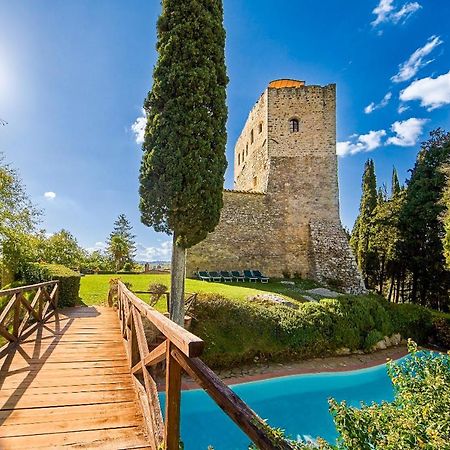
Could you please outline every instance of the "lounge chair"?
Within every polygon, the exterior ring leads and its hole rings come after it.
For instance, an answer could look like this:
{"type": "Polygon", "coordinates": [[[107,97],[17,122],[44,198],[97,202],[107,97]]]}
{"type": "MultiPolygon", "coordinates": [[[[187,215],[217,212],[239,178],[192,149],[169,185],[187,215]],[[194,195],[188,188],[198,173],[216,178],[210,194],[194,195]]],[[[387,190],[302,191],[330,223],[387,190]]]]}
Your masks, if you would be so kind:
{"type": "Polygon", "coordinates": [[[231,271],[231,274],[234,280],[238,282],[240,281],[244,282],[245,281],[245,277],[238,271],[231,271]]]}
{"type": "Polygon", "coordinates": [[[258,280],[258,278],[254,276],[250,270],[244,270],[244,273],[245,281],[254,282],[255,284],[258,280]]]}
{"type": "Polygon", "coordinates": [[[206,281],[210,282],[211,281],[211,277],[209,273],[206,271],[199,271],[197,274],[199,279],[202,281],[206,281]]]}
{"type": "Polygon", "coordinates": [[[256,278],[258,278],[261,283],[268,283],[269,281],[269,277],[265,276],[258,270],[253,270],[252,273],[256,278]]]}
{"type": "Polygon", "coordinates": [[[231,274],[227,271],[221,271],[220,273],[224,282],[232,282],[233,280],[233,278],[231,274]]]}
{"type": "Polygon", "coordinates": [[[216,282],[220,282],[222,281],[222,277],[221,274],[215,271],[210,271],[209,274],[212,281],[216,282]]]}

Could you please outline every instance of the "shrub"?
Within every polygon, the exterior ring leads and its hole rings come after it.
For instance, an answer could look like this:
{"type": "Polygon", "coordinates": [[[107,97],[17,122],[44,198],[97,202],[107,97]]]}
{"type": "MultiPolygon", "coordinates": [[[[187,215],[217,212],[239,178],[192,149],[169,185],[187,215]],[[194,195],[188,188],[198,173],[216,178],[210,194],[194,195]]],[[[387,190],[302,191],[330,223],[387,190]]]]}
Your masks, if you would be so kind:
{"type": "MultiPolygon", "coordinates": [[[[376,295],[358,296],[344,296],[333,299],[324,299],[317,303],[309,302],[299,304],[297,310],[286,306],[244,301],[234,301],[215,294],[200,294],[194,307],[193,316],[197,319],[193,324],[192,331],[204,339],[206,346],[204,358],[212,367],[224,367],[253,361],[255,357],[265,360],[276,360],[322,356],[344,347],[352,349],[368,349],[384,337],[399,331],[399,326],[394,325],[392,313],[398,310],[376,295]]],[[[395,315],[396,322],[401,323],[401,329],[408,331],[419,323],[424,329],[427,317],[421,309],[418,316],[399,313],[395,315]]]]}
{"type": "Polygon", "coordinates": [[[168,291],[168,287],[166,285],[158,283],[150,283],[148,289],[151,292],[150,297],[151,300],[150,305],[152,306],[156,305],[156,304],[164,294],[168,291]]]}
{"type": "Polygon", "coordinates": [[[80,274],[64,266],[55,264],[35,263],[27,263],[23,266],[21,275],[28,285],[47,281],[56,280],[60,280],[59,291],[59,306],[75,306],[79,298],[80,274]]]}
{"type": "Polygon", "coordinates": [[[433,337],[435,342],[439,345],[448,349],[450,349],[450,321],[442,317],[434,318],[433,325],[433,337]]]}
{"type": "Polygon", "coordinates": [[[405,338],[410,338],[419,343],[424,343],[431,334],[432,326],[432,313],[427,309],[419,305],[411,304],[389,304],[395,330],[401,334],[405,338]]]}

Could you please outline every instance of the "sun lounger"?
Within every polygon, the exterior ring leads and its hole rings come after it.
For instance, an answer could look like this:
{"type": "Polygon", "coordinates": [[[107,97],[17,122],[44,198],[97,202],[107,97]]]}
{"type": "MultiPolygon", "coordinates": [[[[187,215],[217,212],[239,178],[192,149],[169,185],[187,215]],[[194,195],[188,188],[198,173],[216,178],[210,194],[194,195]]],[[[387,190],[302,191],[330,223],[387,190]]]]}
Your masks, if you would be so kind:
{"type": "Polygon", "coordinates": [[[258,270],[253,270],[252,273],[256,278],[258,278],[261,283],[268,283],[269,281],[269,277],[265,276],[258,270]]]}
{"type": "Polygon", "coordinates": [[[231,271],[231,274],[234,280],[238,282],[240,281],[244,282],[245,281],[245,277],[238,271],[231,271]]]}
{"type": "Polygon", "coordinates": [[[250,270],[244,270],[244,273],[245,281],[254,282],[256,283],[258,280],[258,278],[254,276],[250,270]]]}
{"type": "Polygon", "coordinates": [[[211,281],[211,277],[209,273],[206,271],[199,271],[197,275],[198,275],[198,278],[202,281],[206,281],[210,282],[211,281]]]}
{"type": "Polygon", "coordinates": [[[232,282],[233,280],[233,278],[231,274],[227,271],[221,271],[220,273],[224,282],[232,282]]]}
{"type": "Polygon", "coordinates": [[[212,281],[216,282],[220,282],[222,281],[222,277],[221,274],[215,271],[210,271],[209,274],[212,281]]]}

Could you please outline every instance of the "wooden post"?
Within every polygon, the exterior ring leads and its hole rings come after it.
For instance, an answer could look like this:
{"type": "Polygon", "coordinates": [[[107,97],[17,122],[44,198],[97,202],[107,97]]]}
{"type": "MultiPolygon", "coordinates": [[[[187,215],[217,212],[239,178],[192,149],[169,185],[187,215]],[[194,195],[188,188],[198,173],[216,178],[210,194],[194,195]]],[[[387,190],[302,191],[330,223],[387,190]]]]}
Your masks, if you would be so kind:
{"type": "Polygon", "coordinates": [[[131,328],[130,337],[130,368],[134,367],[141,359],[140,357],[137,336],[137,332],[136,328],[137,324],[136,324],[133,316],[134,306],[131,305],[130,307],[131,325],[130,323],[131,328]]]}
{"type": "Polygon", "coordinates": [[[164,437],[166,450],[179,450],[180,432],[180,411],[181,389],[181,367],[172,355],[171,352],[176,347],[168,341],[167,345],[166,360],[166,396],[165,433],[164,437]]]}

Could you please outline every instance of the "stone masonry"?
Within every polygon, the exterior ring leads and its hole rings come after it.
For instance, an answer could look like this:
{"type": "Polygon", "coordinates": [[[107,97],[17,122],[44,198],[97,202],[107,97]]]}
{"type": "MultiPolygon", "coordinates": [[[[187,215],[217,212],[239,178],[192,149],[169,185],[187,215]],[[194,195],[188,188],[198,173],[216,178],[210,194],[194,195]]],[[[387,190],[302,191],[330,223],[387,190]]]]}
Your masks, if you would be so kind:
{"type": "Polygon", "coordinates": [[[278,80],[270,83],[250,113],[243,130],[235,145],[234,170],[234,190],[224,190],[224,205],[218,226],[206,239],[188,251],[187,274],[191,276],[198,270],[233,270],[258,269],[273,277],[280,277],[286,274],[315,279],[323,283],[338,282],[346,292],[362,293],[365,289],[340,221],[336,145],[336,106],[335,85],[319,86],[307,86],[303,81],[289,80],[278,80]]]}

